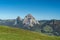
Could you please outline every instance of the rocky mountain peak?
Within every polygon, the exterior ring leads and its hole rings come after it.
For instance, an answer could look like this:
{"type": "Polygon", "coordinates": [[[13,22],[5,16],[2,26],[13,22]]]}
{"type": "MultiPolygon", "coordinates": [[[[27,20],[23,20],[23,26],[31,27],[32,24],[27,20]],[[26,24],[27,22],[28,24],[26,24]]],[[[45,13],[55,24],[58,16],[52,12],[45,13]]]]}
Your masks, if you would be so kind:
{"type": "Polygon", "coordinates": [[[20,21],[21,21],[23,20],[19,17],[21,16],[18,16],[15,21],[14,25],[16,25],[20,23],[20,21]]]}
{"type": "Polygon", "coordinates": [[[28,18],[35,18],[30,14],[29,14],[25,16],[28,18]]]}
{"type": "Polygon", "coordinates": [[[25,17],[23,21],[23,24],[26,26],[31,26],[31,27],[35,25],[33,24],[38,24],[38,23],[35,19],[31,14],[29,14],[26,16],[25,17]]]}
{"type": "Polygon", "coordinates": [[[21,21],[22,20],[19,15],[16,19],[17,21],[21,21]]]}

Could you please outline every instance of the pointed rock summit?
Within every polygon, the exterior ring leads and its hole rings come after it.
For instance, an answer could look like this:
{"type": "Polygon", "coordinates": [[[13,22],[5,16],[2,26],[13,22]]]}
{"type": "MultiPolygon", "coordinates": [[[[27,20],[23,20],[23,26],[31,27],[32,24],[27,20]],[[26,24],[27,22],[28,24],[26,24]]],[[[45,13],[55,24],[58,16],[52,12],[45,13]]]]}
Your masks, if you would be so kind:
{"type": "Polygon", "coordinates": [[[23,20],[19,17],[21,16],[18,16],[15,21],[14,25],[20,24],[20,20],[21,21],[23,20]]]}
{"type": "Polygon", "coordinates": [[[17,24],[19,24],[22,19],[21,19],[19,15],[16,19],[17,20],[17,24]]]}
{"type": "Polygon", "coordinates": [[[29,14],[24,17],[31,18],[35,18],[30,14],[29,14]]]}
{"type": "Polygon", "coordinates": [[[24,26],[31,26],[31,27],[35,25],[33,24],[38,24],[38,23],[35,19],[31,14],[29,14],[26,16],[25,17],[23,21],[24,26]]]}

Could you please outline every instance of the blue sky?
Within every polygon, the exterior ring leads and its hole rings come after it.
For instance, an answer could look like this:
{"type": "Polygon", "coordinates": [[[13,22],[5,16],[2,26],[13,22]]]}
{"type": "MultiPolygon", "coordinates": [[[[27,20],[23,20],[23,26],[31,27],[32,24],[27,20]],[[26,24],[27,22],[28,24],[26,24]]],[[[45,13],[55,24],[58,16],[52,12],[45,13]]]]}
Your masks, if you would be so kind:
{"type": "Polygon", "coordinates": [[[21,16],[19,17],[24,18],[27,14],[31,14],[38,20],[45,20],[56,19],[60,19],[60,1],[58,0],[0,0],[0,19],[14,19],[18,16],[21,16]]]}

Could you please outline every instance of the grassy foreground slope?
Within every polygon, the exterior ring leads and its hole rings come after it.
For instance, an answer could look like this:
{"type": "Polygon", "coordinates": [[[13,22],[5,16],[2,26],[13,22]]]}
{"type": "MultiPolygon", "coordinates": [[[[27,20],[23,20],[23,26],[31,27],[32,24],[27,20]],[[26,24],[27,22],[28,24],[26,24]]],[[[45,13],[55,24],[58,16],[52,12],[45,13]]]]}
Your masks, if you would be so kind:
{"type": "Polygon", "coordinates": [[[28,31],[28,30],[19,29],[17,28],[13,28],[5,26],[0,26],[0,40],[60,40],[60,37],[53,36],[49,36],[37,33],[28,31]]]}

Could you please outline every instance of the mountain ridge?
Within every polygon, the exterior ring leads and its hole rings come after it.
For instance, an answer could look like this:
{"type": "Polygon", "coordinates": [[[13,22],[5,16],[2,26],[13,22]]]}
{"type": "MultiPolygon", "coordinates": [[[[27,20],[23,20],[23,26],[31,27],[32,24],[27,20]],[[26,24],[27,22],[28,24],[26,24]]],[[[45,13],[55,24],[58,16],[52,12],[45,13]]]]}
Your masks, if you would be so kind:
{"type": "Polygon", "coordinates": [[[21,17],[18,16],[16,19],[5,20],[1,20],[0,18],[0,25],[4,25],[14,27],[16,27],[29,30],[39,32],[45,33],[49,35],[53,35],[60,36],[60,20],[54,20],[56,19],[50,20],[37,20],[30,14],[29,14],[25,16],[23,20],[21,17]]]}

